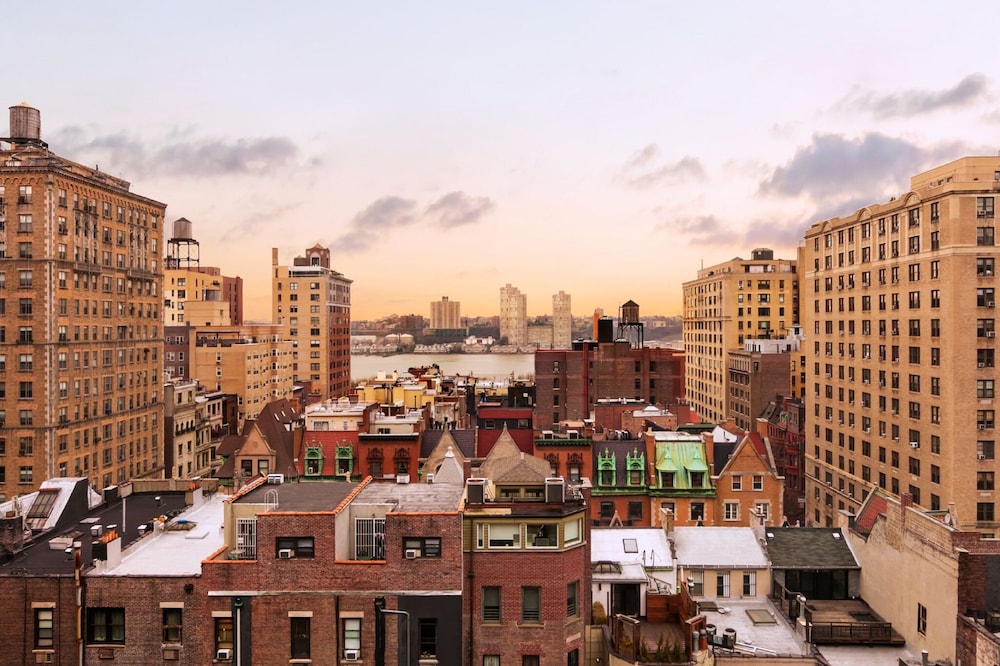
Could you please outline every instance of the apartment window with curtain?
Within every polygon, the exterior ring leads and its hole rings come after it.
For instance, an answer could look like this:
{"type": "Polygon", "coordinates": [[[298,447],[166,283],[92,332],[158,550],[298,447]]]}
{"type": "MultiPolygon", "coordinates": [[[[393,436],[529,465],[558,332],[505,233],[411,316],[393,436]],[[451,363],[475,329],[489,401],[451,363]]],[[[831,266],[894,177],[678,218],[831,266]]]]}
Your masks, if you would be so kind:
{"type": "Polygon", "coordinates": [[[34,612],[34,647],[37,649],[50,649],[54,647],[54,608],[36,608],[34,612]]]}

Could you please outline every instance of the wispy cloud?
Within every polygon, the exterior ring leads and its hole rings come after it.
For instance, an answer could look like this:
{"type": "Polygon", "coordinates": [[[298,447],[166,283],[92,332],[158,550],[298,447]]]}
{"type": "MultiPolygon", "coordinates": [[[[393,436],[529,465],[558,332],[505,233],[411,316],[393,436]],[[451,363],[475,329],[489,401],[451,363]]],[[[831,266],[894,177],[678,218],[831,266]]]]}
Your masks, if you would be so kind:
{"type": "Polygon", "coordinates": [[[641,149],[631,156],[615,179],[635,189],[645,189],[678,180],[705,180],[706,174],[703,166],[697,158],[690,156],[685,156],[675,162],[663,163],[660,159],[660,148],[655,144],[649,144],[641,149]]]}
{"type": "Polygon", "coordinates": [[[819,203],[833,199],[864,197],[875,200],[887,191],[898,192],[906,188],[910,176],[929,166],[968,153],[970,147],[959,142],[925,147],[901,138],[890,137],[879,133],[869,133],[859,138],[851,139],[839,134],[815,134],[808,145],[800,147],[786,164],[775,168],[759,185],[759,192],[763,194],[791,197],[805,195],[819,203]]]}
{"type": "Polygon", "coordinates": [[[655,230],[685,236],[694,242],[705,243],[714,243],[725,231],[721,222],[718,218],[712,215],[680,217],[666,219],[656,225],[655,230]]]}
{"type": "Polygon", "coordinates": [[[234,223],[220,233],[220,241],[227,243],[239,242],[246,239],[260,236],[262,231],[273,225],[276,221],[280,222],[285,214],[290,213],[301,207],[302,201],[296,202],[265,210],[255,210],[234,220],[234,223]]]}
{"type": "Polygon", "coordinates": [[[287,169],[294,166],[312,167],[318,164],[317,158],[303,158],[301,151],[291,138],[280,136],[250,137],[213,137],[199,136],[193,128],[175,128],[160,136],[152,135],[139,138],[123,133],[101,134],[83,126],[70,126],[53,133],[50,143],[61,153],[85,164],[97,164],[114,173],[127,173],[136,177],[162,176],[202,178],[206,177],[250,174],[259,175],[278,169],[287,169]]]}
{"type": "Polygon", "coordinates": [[[837,103],[836,108],[843,110],[867,112],[873,114],[875,118],[882,119],[897,117],[910,117],[929,113],[948,108],[962,108],[987,98],[989,91],[989,79],[983,74],[975,73],[967,76],[952,87],[941,90],[913,89],[884,93],[860,88],[853,90],[837,103]]]}
{"type": "Polygon", "coordinates": [[[449,230],[478,223],[495,208],[495,203],[489,197],[471,196],[461,191],[454,191],[444,195],[423,208],[414,200],[391,195],[381,197],[353,216],[348,225],[348,230],[333,243],[340,252],[360,252],[372,247],[385,237],[389,230],[418,225],[432,226],[441,230],[449,230]]]}
{"type": "Polygon", "coordinates": [[[806,218],[787,220],[755,220],[748,223],[727,222],[714,215],[669,218],[656,225],[655,230],[678,236],[692,246],[707,247],[729,247],[738,253],[750,248],[759,246],[784,248],[795,247],[803,236],[810,223],[806,218]]]}
{"type": "Polygon", "coordinates": [[[426,213],[427,217],[435,218],[439,226],[446,229],[476,223],[495,208],[495,203],[488,197],[470,196],[461,191],[453,191],[443,196],[428,206],[426,213]]]}

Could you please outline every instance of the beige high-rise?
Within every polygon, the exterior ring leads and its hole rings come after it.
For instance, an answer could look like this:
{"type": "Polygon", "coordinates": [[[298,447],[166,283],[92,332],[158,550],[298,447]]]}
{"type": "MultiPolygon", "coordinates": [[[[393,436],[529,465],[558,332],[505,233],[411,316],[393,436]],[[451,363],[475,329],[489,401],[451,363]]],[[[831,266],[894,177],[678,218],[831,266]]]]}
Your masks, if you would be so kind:
{"type": "Polygon", "coordinates": [[[960,528],[996,535],[996,343],[997,247],[995,243],[995,199],[1000,193],[1000,157],[965,157],[911,178],[910,191],[885,203],[868,206],[851,215],[816,223],[807,231],[803,253],[804,329],[807,340],[807,401],[806,519],[817,525],[836,524],[838,510],[856,511],[867,492],[878,486],[897,495],[909,492],[918,506],[936,510],[955,502],[960,528]]]}
{"type": "Polygon", "coordinates": [[[32,491],[47,477],[85,476],[96,489],[141,476],[160,475],[163,463],[162,441],[163,413],[161,375],[163,349],[162,312],[162,224],[166,205],[131,192],[129,182],[59,157],[40,139],[40,116],[37,110],[23,105],[11,108],[11,137],[0,144],[0,338],[0,492],[6,498],[32,491]]]}
{"type": "Polygon", "coordinates": [[[509,283],[500,289],[500,311],[499,326],[501,338],[505,338],[508,345],[528,346],[528,332],[526,306],[526,296],[509,283]]]}
{"type": "Polygon", "coordinates": [[[551,348],[556,349],[570,349],[572,345],[572,338],[573,326],[571,310],[571,296],[561,291],[552,296],[553,302],[552,327],[553,331],[551,348]]]}
{"type": "Polygon", "coordinates": [[[330,250],[319,245],[307,249],[304,256],[296,257],[291,266],[279,266],[277,248],[272,249],[272,316],[275,323],[287,326],[287,339],[291,340],[293,347],[292,372],[294,382],[310,381],[312,394],[323,399],[334,399],[352,394],[350,344],[351,280],[330,267],[330,250]]]}
{"type": "Polygon", "coordinates": [[[697,279],[683,283],[683,337],[686,356],[686,397],[691,406],[703,420],[719,424],[729,417],[729,350],[742,348],[746,340],[761,338],[784,338],[798,321],[798,277],[796,273],[796,260],[775,259],[772,249],[754,249],[749,260],[738,258],[698,271],[697,279]]]}
{"type": "Polygon", "coordinates": [[[462,328],[461,321],[460,306],[460,302],[456,301],[451,301],[446,295],[439,301],[430,303],[430,329],[438,329],[453,330],[462,328]]]}

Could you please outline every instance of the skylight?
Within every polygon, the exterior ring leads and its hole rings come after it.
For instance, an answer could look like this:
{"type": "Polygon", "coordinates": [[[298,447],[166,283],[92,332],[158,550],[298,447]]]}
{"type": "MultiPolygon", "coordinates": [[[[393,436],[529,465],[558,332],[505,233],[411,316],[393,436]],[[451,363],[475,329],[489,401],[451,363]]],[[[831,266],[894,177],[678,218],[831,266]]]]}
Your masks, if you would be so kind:
{"type": "Polygon", "coordinates": [[[624,551],[627,553],[638,553],[638,549],[637,540],[633,538],[624,538],[623,541],[624,551]]]}

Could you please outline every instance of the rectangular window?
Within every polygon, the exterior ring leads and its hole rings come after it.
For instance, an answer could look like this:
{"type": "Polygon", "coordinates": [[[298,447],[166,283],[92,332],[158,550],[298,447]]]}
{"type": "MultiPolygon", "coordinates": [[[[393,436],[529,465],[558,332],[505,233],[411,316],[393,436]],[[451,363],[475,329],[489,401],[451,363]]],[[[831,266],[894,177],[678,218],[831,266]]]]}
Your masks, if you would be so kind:
{"type": "Polygon", "coordinates": [[[504,524],[494,523],[488,525],[488,533],[489,537],[488,544],[488,548],[509,548],[520,547],[520,524],[504,524]]]}
{"type": "Polygon", "coordinates": [[[977,505],[977,516],[976,520],[980,522],[994,522],[994,502],[979,502],[977,505]]]}
{"type": "Polygon", "coordinates": [[[501,587],[484,587],[482,599],[482,622],[489,623],[501,622],[502,618],[501,599],[501,587]]]}
{"type": "Polygon", "coordinates": [[[728,598],[730,595],[730,572],[721,572],[717,574],[716,580],[717,584],[716,596],[722,598],[728,598]]]}
{"type": "Polygon", "coordinates": [[[917,616],[917,629],[919,634],[926,634],[927,628],[927,608],[921,604],[918,603],[917,616]]]}
{"type": "Polygon", "coordinates": [[[742,475],[732,475],[732,491],[738,491],[742,490],[742,475]]]}
{"type": "Polygon", "coordinates": [[[437,618],[420,618],[418,621],[418,630],[419,652],[420,659],[434,659],[437,655],[437,618]]]}
{"type": "Polygon", "coordinates": [[[752,596],[756,596],[756,571],[743,571],[743,597],[752,596]]]}
{"type": "Polygon", "coordinates": [[[290,657],[293,659],[310,659],[311,617],[290,617],[290,657]]]}
{"type": "Polygon", "coordinates": [[[182,608],[162,608],[162,641],[165,643],[182,643],[182,608]]]}
{"type": "Polygon", "coordinates": [[[87,609],[87,644],[125,644],[125,608],[96,607],[87,609]]]}
{"type": "Polygon", "coordinates": [[[361,655],[361,618],[344,618],[342,621],[342,628],[344,659],[350,658],[359,659],[361,655]]]}
{"type": "Polygon", "coordinates": [[[688,580],[691,587],[691,592],[692,596],[704,596],[704,570],[693,570],[689,571],[688,580]]]}
{"type": "Polygon", "coordinates": [[[34,612],[34,647],[37,649],[50,649],[54,647],[54,610],[51,608],[37,608],[34,612]]]}
{"type": "Polygon", "coordinates": [[[727,521],[735,521],[739,520],[739,502],[725,502],[724,507],[724,519],[727,521]]]}
{"type": "Polygon", "coordinates": [[[417,557],[430,558],[441,558],[441,537],[407,537],[403,539],[404,553],[404,557],[411,559],[411,554],[417,557]]]}
{"type": "Polygon", "coordinates": [[[573,618],[578,616],[579,612],[579,581],[573,581],[567,585],[567,617],[573,618]]]}
{"type": "Polygon", "coordinates": [[[690,507],[690,521],[702,521],[705,515],[704,510],[704,502],[691,502],[690,507]]]}
{"type": "Polygon", "coordinates": [[[522,587],[521,620],[522,623],[537,623],[541,621],[541,587],[522,587]]]}
{"type": "Polygon", "coordinates": [[[754,475],[752,479],[753,489],[755,491],[763,491],[763,475],[754,475]]]}
{"type": "Polygon", "coordinates": [[[315,556],[314,541],[314,537],[278,537],[276,540],[276,557],[283,559],[294,557],[299,558],[312,558],[315,556]]]}

